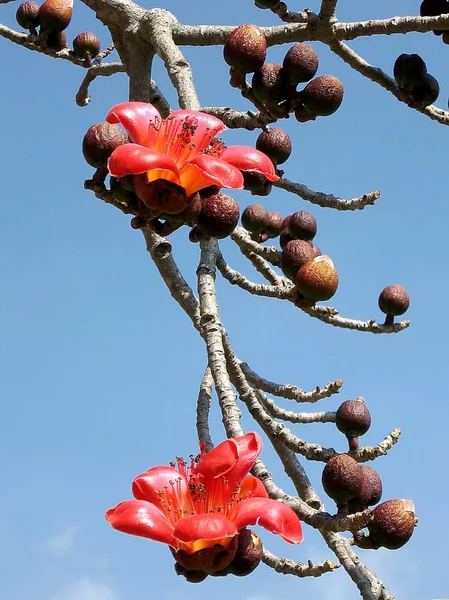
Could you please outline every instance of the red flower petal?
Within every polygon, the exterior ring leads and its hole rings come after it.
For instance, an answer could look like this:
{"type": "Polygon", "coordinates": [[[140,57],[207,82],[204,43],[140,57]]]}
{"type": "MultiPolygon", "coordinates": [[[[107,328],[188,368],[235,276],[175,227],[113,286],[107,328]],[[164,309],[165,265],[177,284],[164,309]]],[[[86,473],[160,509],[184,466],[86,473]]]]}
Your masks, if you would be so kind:
{"type": "Polygon", "coordinates": [[[157,466],[137,476],[134,480],[132,486],[132,491],[135,498],[139,500],[144,500],[153,504],[167,516],[170,521],[186,511],[193,512],[194,508],[192,502],[187,479],[173,467],[163,466],[157,466]]]}
{"type": "Polygon", "coordinates": [[[286,541],[290,543],[300,543],[303,539],[301,522],[293,510],[285,504],[277,500],[253,497],[243,501],[239,504],[236,514],[233,519],[238,529],[251,525],[258,524],[272,533],[280,535],[286,541]]]}
{"type": "Polygon", "coordinates": [[[164,121],[160,131],[157,143],[156,150],[167,154],[173,158],[180,168],[185,162],[190,162],[193,158],[209,147],[212,139],[226,129],[222,121],[215,117],[204,113],[186,110],[179,110],[171,113],[164,121]]]}
{"type": "Polygon", "coordinates": [[[180,519],[175,525],[173,533],[173,537],[182,542],[187,543],[202,539],[209,540],[218,540],[233,537],[237,534],[237,528],[235,524],[222,515],[207,513],[202,514],[196,514],[180,519]]]}
{"type": "Polygon", "coordinates": [[[171,158],[164,154],[150,150],[140,145],[130,143],[119,146],[112,154],[108,161],[108,169],[111,176],[119,178],[129,174],[139,174],[156,169],[163,169],[173,172],[176,177],[178,176],[178,170],[175,163],[171,158]]]}
{"type": "Polygon", "coordinates": [[[219,187],[224,187],[238,189],[242,189],[243,185],[243,176],[239,170],[226,162],[220,159],[205,154],[201,154],[193,158],[191,162],[185,164],[180,170],[180,175],[181,185],[186,189],[187,197],[199,190],[210,185],[215,185],[219,187]]]}
{"type": "Polygon", "coordinates": [[[262,482],[256,477],[250,475],[243,480],[239,493],[239,499],[244,499],[254,497],[268,498],[268,494],[262,482]]]}
{"type": "Polygon", "coordinates": [[[269,181],[274,182],[278,181],[279,177],[276,175],[274,166],[271,160],[263,153],[254,148],[245,146],[234,146],[224,149],[220,156],[221,159],[243,171],[254,171],[264,175],[269,181]]]}
{"type": "Polygon", "coordinates": [[[158,110],[151,104],[140,102],[126,102],[114,106],[109,112],[106,118],[107,122],[115,124],[121,123],[134,143],[143,145],[150,148],[154,148],[162,122],[162,119],[158,110]]]}
{"type": "Polygon", "coordinates": [[[129,500],[119,504],[114,508],[108,510],[105,514],[106,519],[114,529],[129,534],[147,538],[168,544],[176,549],[179,547],[173,536],[173,527],[167,520],[163,513],[152,504],[148,502],[140,500],[129,500]]]}
{"type": "Polygon", "coordinates": [[[224,476],[233,484],[239,486],[254,464],[262,449],[262,441],[259,435],[253,431],[243,436],[226,440],[207,453],[203,456],[195,469],[195,473],[203,476],[205,485],[207,490],[207,480],[224,476]]]}

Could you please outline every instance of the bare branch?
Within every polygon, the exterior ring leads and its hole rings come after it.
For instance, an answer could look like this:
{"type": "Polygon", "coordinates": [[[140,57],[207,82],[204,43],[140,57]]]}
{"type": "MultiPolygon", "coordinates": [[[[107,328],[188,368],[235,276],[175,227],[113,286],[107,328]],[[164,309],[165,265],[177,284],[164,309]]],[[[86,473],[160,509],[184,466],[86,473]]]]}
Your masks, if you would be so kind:
{"type": "Polygon", "coordinates": [[[262,403],[270,415],[275,418],[294,423],[308,424],[309,423],[335,423],[336,412],[300,412],[288,411],[276,405],[273,400],[264,395],[264,399],[260,398],[262,403]]]}
{"type": "Polygon", "coordinates": [[[110,55],[115,49],[115,48],[114,44],[110,44],[107,48],[94,57],[93,64],[97,64],[101,63],[103,59],[110,55]]]}
{"type": "Polygon", "coordinates": [[[197,402],[196,423],[197,432],[199,441],[204,443],[207,452],[211,450],[214,446],[213,442],[210,435],[209,424],[209,414],[211,399],[212,388],[214,381],[210,368],[207,367],[201,383],[197,402]]]}
{"type": "Polygon", "coordinates": [[[241,361],[240,366],[250,384],[255,387],[279,397],[294,400],[299,403],[305,402],[314,403],[322,399],[333,395],[339,393],[340,389],[343,384],[343,380],[338,380],[330,383],[322,388],[318,387],[312,392],[305,392],[300,388],[296,386],[287,384],[284,385],[275,383],[261,377],[249,367],[247,363],[241,361]]]}
{"type": "Polygon", "coordinates": [[[227,107],[202,107],[201,111],[215,116],[221,120],[229,128],[243,128],[251,131],[258,128],[265,128],[268,123],[273,122],[265,113],[259,112],[255,112],[250,110],[246,111],[237,111],[227,107]]]}
{"type": "Polygon", "coordinates": [[[217,261],[217,266],[221,274],[232,284],[237,286],[254,295],[283,299],[291,299],[291,292],[294,286],[287,287],[283,285],[271,285],[261,284],[248,280],[244,275],[230,267],[226,262],[220,252],[217,261]]]}
{"type": "Polygon", "coordinates": [[[335,14],[336,6],[339,0],[322,0],[319,15],[320,18],[325,21],[335,21],[335,14]]]}
{"type": "Polygon", "coordinates": [[[380,197],[380,191],[371,192],[360,197],[349,200],[342,199],[331,194],[327,194],[320,192],[315,192],[311,190],[303,184],[294,183],[283,177],[273,185],[277,187],[296,194],[305,200],[319,206],[331,208],[341,211],[348,211],[360,210],[369,205],[374,205],[375,201],[380,197]]]}
{"type": "Polygon", "coordinates": [[[177,92],[180,107],[185,109],[196,110],[200,110],[200,105],[193,82],[193,78],[190,66],[180,50],[174,41],[172,35],[172,31],[177,21],[170,12],[162,9],[152,9],[147,13],[149,18],[149,23],[151,31],[151,40],[159,57],[163,60],[169,76],[177,92]]]}
{"type": "Polygon", "coordinates": [[[176,264],[173,258],[171,245],[167,240],[148,228],[143,228],[142,231],[147,245],[147,249],[156,265],[172,296],[191,319],[196,329],[200,330],[200,322],[199,303],[192,290],[183,277],[176,264]]]}
{"type": "Polygon", "coordinates": [[[122,63],[100,63],[89,68],[84,78],[76,95],[76,104],[81,107],[87,106],[91,102],[91,98],[88,93],[90,84],[99,76],[103,76],[107,77],[126,70],[122,63]]]}
{"type": "MultiPolygon", "coordinates": [[[[318,496],[312,486],[303,468],[294,453],[283,444],[282,441],[271,434],[271,429],[267,423],[262,421],[257,422],[268,436],[274,448],[282,462],[286,472],[291,479],[301,500],[311,507],[318,509],[322,509],[322,504],[318,496]]],[[[241,399],[247,406],[251,413],[250,406],[259,405],[261,404],[256,396],[257,392],[250,387],[240,367],[240,363],[233,350],[227,334],[223,331],[223,344],[225,351],[228,368],[231,379],[238,392],[241,399]]],[[[299,508],[302,518],[307,518],[304,512],[304,506],[300,505],[299,508]]],[[[313,515],[309,513],[309,520],[313,515]]]]}
{"type": "Polygon", "coordinates": [[[442,15],[435,17],[405,16],[406,17],[394,17],[386,19],[344,23],[337,23],[333,25],[332,30],[337,40],[351,40],[365,36],[380,35],[405,34],[411,32],[419,32],[423,33],[435,30],[444,30],[449,28],[449,15],[442,15]]]}
{"type": "Polygon", "coordinates": [[[264,258],[275,266],[280,266],[280,251],[274,246],[264,246],[252,240],[248,232],[243,227],[236,227],[230,237],[240,248],[253,252],[264,258]]]}
{"type": "Polygon", "coordinates": [[[287,279],[277,274],[271,267],[267,260],[255,253],[250,251],[247,247],[243,246],[239,248],[243,255],[247,257],[251,262],[258,272],[262,274],[266,280],[270,282],[274,286],[278,286],[291,287],[291,282],[287,279]]]}
{"type": "Polygon", "coordinates": [[[222,414],[222,418],[228,438],[243,435],[243,430],[241,426],[241,414],[237,404],[237,399],[231,384],[228,373],[222,339],[222,325],[219,317],[215,285],[215,267],[219,250],[216,240],[201,242],[201,254],[200,263],[197,270],[201,317],[201,333],[206,343],[209,365],[215,382],[215,386],[222,414]]]}
{"type": "Polygon", "coordinates": [[[290,559],[284,558],[279,558],[264,548],[262,561],[268,566],[272,568],[277,572],[283,574],[293,575],[301,578],[306,577],[318,577],[326,573],[331,572],[340,567],[340,565],[334,564],[331,560],[327,560],[323,563],[313,564],[312,561],[308,561],[308,564],[298,563],[290,559]]]}
{"type": "Polygon", "coordinates": [[[351,540],[332,532],[329,533],[323,532],[323,536],[329,548],[334,551],[340,562],[343,567],[357,586],[361,595],[364,600],[395,600],[394,596],[389,593],[377,576],[366,567],[355,553],[351,545],[351,540]]]}
{"type": "MultiPolygon", "coordinates": [[[[129,27],[133,28],[145,18],[147,11],[135,3],[131,0],[80,0],[95,12],[99,20],[110,28],[118,25],[123,30],[129,27]]],[[[118,51],[117,44],[115,44],[118,51]]]]}

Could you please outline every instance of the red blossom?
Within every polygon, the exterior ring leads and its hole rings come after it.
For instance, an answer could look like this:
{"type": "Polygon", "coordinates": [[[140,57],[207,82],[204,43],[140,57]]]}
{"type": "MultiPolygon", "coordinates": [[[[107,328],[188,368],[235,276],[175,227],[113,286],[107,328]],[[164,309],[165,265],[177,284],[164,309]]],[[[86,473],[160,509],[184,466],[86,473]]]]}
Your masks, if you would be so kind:
{"type": "Polygon", "coordinates": [[[271,161],[265,154],[251,147],[237,146],[228,148],[216,137],[227,128],[218,118],[201,112],[182,110],[173,112],[164,120],[153,105],[140,102],[126,102],[112,108],[105,119],[110,123],[123,125],[131,139],[132,143],[122,145],[113,152],[108,163],[108,168],[111,175],[119,178],[129,174],[138,175],[145,174],[147,184],[161,178],[182,187],[186,193],[186,199],[196,192],[211,185],[228,188],[241,189],[243,185],[242,170],[254,171],[263,175],[271,182],[279,180],[271,161]]]}
{"type": "Polygon", "coordinates": [[[219,547],[232,550],[229,561],[235,552],[235,539],[240,529],[257,523],[291,543],[300,543],[302,539],[302,529],[300,521],[292,509],[280,501],[270,499],[260,480],[248,474],[262,450],[262,441],[257,433],[249,433],[240,437],[224,441],[208,453],[203,452],[197,460],[192,459],[189,465],[179,458],[176,466],[156,466],[137,476],[133,481],[132,490],[135,499],[125,501],[106,512],[106,518],[113,528],[123,532],[147,538],[168,544],[176,556],[203,555],[204,564],[204,552],[219,547]]]}

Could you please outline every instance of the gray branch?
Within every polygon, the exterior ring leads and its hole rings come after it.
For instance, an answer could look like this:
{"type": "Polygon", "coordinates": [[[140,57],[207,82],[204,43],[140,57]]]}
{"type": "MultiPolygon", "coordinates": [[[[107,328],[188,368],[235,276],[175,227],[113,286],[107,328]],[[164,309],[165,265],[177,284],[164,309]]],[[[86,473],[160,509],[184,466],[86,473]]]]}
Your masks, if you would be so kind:
{"type": "Polygon", "coordinates": [[[293,423],[307,424],[312,423],[335,423],[336,413],[334,412],[295,412],[286,410],[276,405],[276,403],[265,395],[263,395],[260,399],[264,407],[273,418],[279,419],[293,423]]]}
{"type": "Polygon", "coordinates": [[[291,284],[289,287],[282,285],[273,285],[261,284],[248,280],[244,275],[230,267],[226,262],[220,252],[217,259],[217,267],[224,278],[228,280],[232,285],[236,285],[242,289],[250,293],[255,295],[281,299],[291,299],[293,287],[291,284]]]}
{"type": "Polygon", "coordinates": [[[201,318],[201,332],[206,344],[209,365],[215,382],[215,386],[222,414],[223,423],[228,437],[236,437],[244,434],[241,425],[241,414],[237,404],[237,399],[231,384],[227,368],[222,339],[222,325],[219,317],[215,285],[215,270],[218,253],[218,246],[216,240],[201,242],[201,254],[200,263],[197,270],[201,318]]]}
{"type": "Polygon", "coordinates": [[[322,388],[318,387],[312,392],[306,392],[294,385],[285,384],[285,385],[275,383],[261,377],[249,367],[247,363],[241,361],[240,366],[250,384],[255,387],[279,397],[294,400],[299,403],[307,402],[308,403],[314,403],[322,399],[333,395],[339,393],[340,389],[343,384],[343,380],[338,380],[330,383],[322,388]]]}
{"type": "Polygon", "coordinates": [[[89,86],[97,77],[102,76],[107,77],[125,71],[125,66],[121,63],[100,63],[89,68],[82,82],[76,95],[76,104],[81,107],[87,106],[91,102],[91,98],[89,95],[89,86]]]}
{"type": "Polygon", "coordinates": [[[246,111],[237,111],[227,107],[202,107],[201,111],[217,117],[229,128],[243,128],[251,131],[258,128],[264,129],[268,123],[274,122],[274,120],[269,118],[267,114],[259,112],[255,112],[250,110],[246,111]]]}
{"type": "Polygon", "coordinates": [[[281,574],[293,575],[300,578],[309,577],[318,577],[326,573],[331,572],[340,567],[340,565],[334,563],[330,560],[327,560],[322,563],[314,564],[309,560],[307,565],[301,563],[297,563],[290,559],[277,557],[266,549],[264,549],[262,560],[265,564],[281,574]]]}
{"type": "Polygon", "coordinates": [[[50,57],[66,60],[75,65],[85,68],[84,60],[81,60],[69,53],[69,49],[66,48],[57,52],[48,48],[42,48],[39,44],[39,38],[31,35],[17,32],[1,24],[0,25],[0,37],[3,37],[18,45],[22,46],[32,51],[35,51],[46,55],[50,57]]]}
{"type": "Polygon", "coordinates": [[[245,250],[253,252],[262,257],[275,266],[280,266],[280,251],[274,246],[264,246],[252,240],[248,232],[242,227],[236,227],[230,237],[240,248],[242,251],[245,250]]]}
{"type": "Polygon", "coordinates": [[[310,190],[309,188],[302,184],[292,182],[283,177],[273,185],[277,187],[298,195],[303,199],[316,205],[335,209],[341,211],[348,211],[360,210],[369,205],[374,205],[375,201],[380,197],[380,192],[376,191],[365,194],[360,197],[348,200],[337,197],[331,194],[327,194],[310,190]]]}
{"type": "Polygon", "coordinates": [[[211,450],[214,446],[213,442],[210,435],[209,424],[209,413],[211,401],[211,394],[214,381],[210,368],[207,367],[200,386],[200,390],[198,395],[196,417],[196,426],[199,441],[204,443],[207,452],[211,450]]]}

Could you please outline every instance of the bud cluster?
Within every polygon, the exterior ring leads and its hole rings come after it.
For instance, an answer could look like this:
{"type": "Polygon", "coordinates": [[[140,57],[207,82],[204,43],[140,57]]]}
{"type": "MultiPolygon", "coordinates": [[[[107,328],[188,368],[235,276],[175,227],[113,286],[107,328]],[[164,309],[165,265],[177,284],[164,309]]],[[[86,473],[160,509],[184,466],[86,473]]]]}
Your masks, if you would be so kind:
{"type": "MultiPolygon", "coordinates": [[[[254,24],[245,24],[236,28],[230,35],[224,46],[224,58],[230,67],[231,85],[241,90],[243,94],[252,99],[257,106],[274,120],[286,117],[292,112],[300,123],[313,120],[320,116],[330,116],[340,107],[343,97],[343,85],[335,76],[325,75],[314,78],[319,67],[319,57],[313,48],[303,43],[297,43],[288,50],[282,64],[266,63],[267,42],[262,30],[254,24]],[[253,73],[250,87],[246,81],[247,73],[253,73]],[[309,82],[303,89],[298,91],[298,85],[309,82]]],[[[259,8],[270,8],[274,3],[258,2],[259,8]]]]}
{"type": "Polygon", "coordinates": [[[409,104],[412,108],[424,108],[434,103],[439,96],[440,88],[437,80],[427,72],[427,66],[423,59],[417,54],[401,54],[395,62],[393,74],[396,81],[401,90],[401,99],[409,104]]]}
{"type": "Polygon", "coordinates": [[[336,427],[347,437],[349,444],[349,454],[336,454],[326,462],[322,475],[322,484],[325,492],[337,504],[337,510],[340,515],[351,515],[377,505],[372,514],[372,519],[367,525],[369,534],[365,536],[360,531],[363,547],[376,549],[382,546],[389,549],[397,549],[404,545],[412,535],[417,521],[413,504],[410,500],[389,500],[379,504],[383,492],[381,479],[376,470],[366,465],[362,465],[357,462],[358,437],[365,434],[371,425],[371,416],[362,399],[344,401],[336,412],[336,427]]]}
{"type": "MultiPolygon", "coordinates": [[[[46,0],[41,6],[30,0],[19,5],[16,14],[16,20],[21,27],[29,31],[31,35],[38,36],[38,42],[42,49],[48,49],[58,52],[67,48],[67,36],[65,32],[71,21],[72,17],[73,0],[46,0]]],[[[77,35],[73,42],[73,56],[83,61],[86,67],[91,67],[91,59],[98,55],[100,51],[100,42],[94,33],[84,32],[77,35]]]]}

